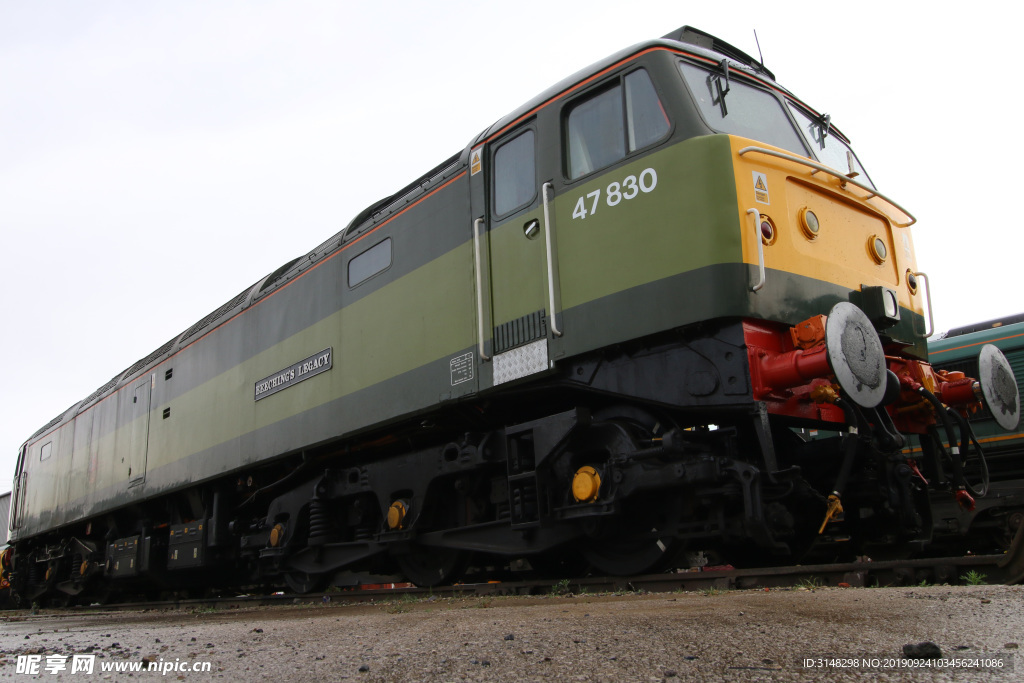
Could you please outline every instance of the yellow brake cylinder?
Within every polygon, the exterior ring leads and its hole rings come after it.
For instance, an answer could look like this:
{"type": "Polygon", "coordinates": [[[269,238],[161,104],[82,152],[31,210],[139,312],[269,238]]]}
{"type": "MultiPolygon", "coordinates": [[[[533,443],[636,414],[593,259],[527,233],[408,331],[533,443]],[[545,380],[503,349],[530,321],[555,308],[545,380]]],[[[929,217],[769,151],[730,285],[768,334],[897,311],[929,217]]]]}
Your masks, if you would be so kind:
{"type": "Polygon", "coordinates": [[[408,511],[405,501],[399,500],[395,500],[388,509],[387,518],[387,524],[389,529],[394,530],[398,530],[402,529],[404,520],[408,511]]]}
{"type": "Polygon", "coordinates": [[[576,501],[587,503],[595,501],[599,496],[601,481],[600,476],[596,469],[588,465],[580,468],[573,477],[572,486],[572,492],[576,501]]]}

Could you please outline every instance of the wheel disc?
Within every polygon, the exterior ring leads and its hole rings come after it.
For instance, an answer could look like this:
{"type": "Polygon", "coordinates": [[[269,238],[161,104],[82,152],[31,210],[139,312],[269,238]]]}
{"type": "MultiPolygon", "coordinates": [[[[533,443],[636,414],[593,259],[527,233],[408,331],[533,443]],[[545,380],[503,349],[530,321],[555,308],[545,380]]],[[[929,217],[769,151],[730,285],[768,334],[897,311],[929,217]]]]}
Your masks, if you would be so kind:
{"type": "Polygon", "coordinates": [[[330,577],[326,574],[309,574],[302,572],[291,572],[285,575],[285,582],[291,591],[298,594],[305,594],[319,591],[326,587],[330,577]]]}
{"type": "Polygon", "coordinates": [[[595,572],[615,576],[625,576],[655,572],[666,568],[685,548],[685,542],[664,531],[676,527],[683,516],[683,502],[680,496],[627,501],[619,519],[607,520],[589,531],[590,537],[581,551],[595,572]]]}
{"type": "Polygon", "coordinates": [[[452,582],[460,577],[467,567],[470,556],[468,551],[459,550],[448,548],[419,546],[415,552],[408,554],[400,555],[395,558],[404,577],[409,581],[420,587],[431,587],[452,582]]]}
{"type": "Polygon", "coordinates": [[[614,540],[595,540],[583,550],[583,554],[590,563],[593,570],[598,573],[614,576],[626,576],[654,572],[664,568],[678,553],[683,548],[677,539],[652,537],[638,539],[622,537],[614,540]]]}

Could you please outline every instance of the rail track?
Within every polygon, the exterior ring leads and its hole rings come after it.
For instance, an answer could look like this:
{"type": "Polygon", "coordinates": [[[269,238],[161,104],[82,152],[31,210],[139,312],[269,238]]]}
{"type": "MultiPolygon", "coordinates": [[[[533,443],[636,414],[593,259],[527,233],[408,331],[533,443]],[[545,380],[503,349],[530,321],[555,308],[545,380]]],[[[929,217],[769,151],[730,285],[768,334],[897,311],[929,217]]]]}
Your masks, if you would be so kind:
{"type": "Polygon", "coordinates": [[[69,615],[88,613],[152,609],[188,609],[306,604],[336,604],[365,603],[409,597],[455,598],[459,597],[570,594],[593,594],[623,592],[663,592],[800,587],[863,587],[932,584],[957,584],[975,581],[996,584],[1011,584],[1024,582],[1024,535],[1018,533],[1011,550],[1005,554],[884,561],[870,561],[748,569],[713,567],[628,577],[599,577],[498,581],[458,584],[428,589],[391,581],[389,577],[366,577],[358,585],[329,592],[301,594],[277,592],[270,594],[226,595],[146,601],[135,601],[65,607],[62,612],[69,615]]]}

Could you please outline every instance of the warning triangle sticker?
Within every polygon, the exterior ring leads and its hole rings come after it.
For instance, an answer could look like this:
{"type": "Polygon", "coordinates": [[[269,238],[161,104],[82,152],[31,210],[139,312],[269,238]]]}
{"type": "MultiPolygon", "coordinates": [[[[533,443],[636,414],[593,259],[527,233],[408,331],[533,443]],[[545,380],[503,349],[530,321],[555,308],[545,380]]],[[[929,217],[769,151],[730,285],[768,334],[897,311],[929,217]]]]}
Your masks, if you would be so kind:
{"type": "Polygon", "coordinates": [[[770,205],[770,200],[767,185],[767,174],[756,171],[752,171],[754,187],[754,198],[756,202],[768,205],[770,205]]]}

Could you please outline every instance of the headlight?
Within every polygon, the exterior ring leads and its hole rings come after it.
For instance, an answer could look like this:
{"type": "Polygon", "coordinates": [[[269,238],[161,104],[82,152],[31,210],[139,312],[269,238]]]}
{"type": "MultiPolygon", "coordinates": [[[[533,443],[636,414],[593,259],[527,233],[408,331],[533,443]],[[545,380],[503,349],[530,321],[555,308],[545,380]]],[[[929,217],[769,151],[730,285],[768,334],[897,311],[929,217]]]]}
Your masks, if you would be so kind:
{"type": "Polygon", "coordinates": [[[895,291],[886,287],[861,285],[860,307],[878,330],[891,327],[900,321],[900,311],[897,296],[895,291]]]}
{"type": "Polygon", "coordinates": [[[899,316],[898,304],[896,298],[895,292],[891,290],[885,289],[883,293],[883,297],[884,311],[886,316],[891,319],[898,320],[899,316]]]}

